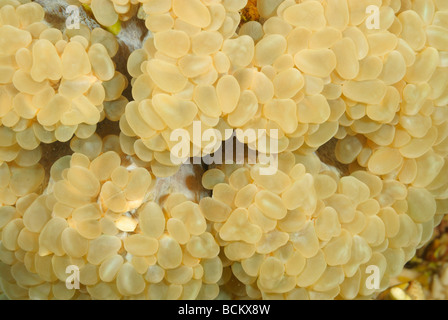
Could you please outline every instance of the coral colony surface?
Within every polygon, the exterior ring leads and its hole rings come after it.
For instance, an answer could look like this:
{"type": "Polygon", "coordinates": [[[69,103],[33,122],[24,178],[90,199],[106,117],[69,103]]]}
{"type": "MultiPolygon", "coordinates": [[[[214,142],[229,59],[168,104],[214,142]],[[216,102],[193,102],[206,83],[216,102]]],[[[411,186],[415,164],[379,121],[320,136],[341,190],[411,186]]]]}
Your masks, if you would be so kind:
{"type": "Polygon", "coordinates": [[[448,0],[213,0],[0,0],[0,298],[7,299],[416,299],[445,299],[448,295],[448,199],[448,0]]]}

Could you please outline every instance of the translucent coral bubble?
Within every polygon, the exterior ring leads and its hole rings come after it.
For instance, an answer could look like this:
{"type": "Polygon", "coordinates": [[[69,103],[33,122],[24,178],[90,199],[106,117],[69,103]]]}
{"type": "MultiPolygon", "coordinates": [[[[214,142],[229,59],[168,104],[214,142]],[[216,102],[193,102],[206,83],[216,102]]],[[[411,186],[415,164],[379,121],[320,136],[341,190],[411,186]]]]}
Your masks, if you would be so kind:
{"type": "Polygon", "coordinates": [[[184,1],[180,0],[173,0],[173,10],[176,15],[185,21],[199,27],[204,28],[208,26],[211,22],[211,18],[210,13],[206,6],[199,0],[191,0],[188,4],[184,1]]]}
{"type": "Polygon", "coordinates": [[[102,25],[109,27],[113,25],[117,22],[118,18],[118,14],[115,11],[113,4],[113,2],[105,0],[92,0],[91,4],[90,4],[93,13],[98,22],[102,25]]]}
{"type": "Polygon", "coordinates": [[[187,79],[180,71],[178,67],[172,64],[162,61],[163,60],[151,59],[148,64],[148,71],[149,75],[154,82],[156,84],[162,89],[168,92],[172,92],[173,93],[181,91],[187,83],[187,79]]]}
{"type": "Polygon", "coordinates": [[[247,66],[251,62],[254,55],[254,40],[250,37],[244,35],[236,39],[229,39],[224,42],[222,49],[224,53],[228,56],[230,60],[233,65],[243,67],[247,66]]]}
{"type": "Polygon", "coordinates": [[[104,81],[110,80],[113,76],[115,72],[115,67],[105,47],[101,44],[93,44],[89,49],[88,53],[91,64],[93,68],[93,71],[98,78],[104,81]]]}
{"type": "Polygon", "coordinates": [[[0,27],[0,38],[1,48],[2,48],[0,52],[2,56],[9,56],[14,54],[20,49],[26,47],[31,43],[32,39],[31,34],[28,32],[9,25],[4,25],[0,27]]]}
{"type": "Polygon", "coordinates": [[[255,61],[258,66],[262,66],[271,65],[279,56],[285,52],[287,45],[286,39],[282,35],[276,34],[271,35],[267,35],[255,45],[255,61]]]}
{"type": "Polygon", "coordinates": [[[154,44],[157,49],[169,56],[175,58],[179,58],[187,54],[190,49],[190,38],[186,33],[182,31],[172,30],[167,31],[159,32],[154,35],[154,44]]]}
{"type": "Polygon", "coordinates": [[[306,49],[308,50],[303,50],[296,54],[294,58],[296,66],[303,72],[307,74],[312,75],[323,78],[328,76],[335,69],[337,62],[335,54],[331,50],[327,49],[306,49]]]}

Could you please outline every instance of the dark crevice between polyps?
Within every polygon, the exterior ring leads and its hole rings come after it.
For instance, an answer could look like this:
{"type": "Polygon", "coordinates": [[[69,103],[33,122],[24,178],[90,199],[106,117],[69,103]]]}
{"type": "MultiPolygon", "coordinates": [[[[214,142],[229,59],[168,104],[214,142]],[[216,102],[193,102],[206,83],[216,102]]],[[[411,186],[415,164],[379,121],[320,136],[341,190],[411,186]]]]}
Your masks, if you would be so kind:
{"type": "Polygon", "coordinates": [[[341,175],[342,176],[346,176],[350,175],[349,169],[349,165],[340,163],[336,158],[335,154],[335,150],[338,139],[334,138],[333,138],[317,149],[316,153],[321,161],[327,165],[331,166],[337,169],[341,175]]]}

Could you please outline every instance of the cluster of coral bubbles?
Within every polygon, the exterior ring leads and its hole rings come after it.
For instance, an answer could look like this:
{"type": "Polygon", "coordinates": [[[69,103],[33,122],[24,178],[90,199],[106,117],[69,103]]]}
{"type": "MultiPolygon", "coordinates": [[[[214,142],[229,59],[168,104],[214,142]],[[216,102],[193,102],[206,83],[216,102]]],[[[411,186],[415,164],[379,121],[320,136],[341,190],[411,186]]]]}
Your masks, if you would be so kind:
{"type": "MultiPolygon", "coordinates": [[[[115,36],[101,28],[55,29],[46,21],[44,9],[34,1],[0,0],[0,297],[12,299],[338,299],[369,298],[388,287],[390,279],[398,275],[407,261],[427,242],[448,208],[448,1],[444,0],[258,0],[259,20],[241,24],[241,12],[248,0],[102,0],[80,1],[91,9],[99,23],[108,26],[142,13],[151,37],[128,57],[127,69],[132,81],[118,71],[113,59],[119,49],[115,36]],[[178,178],[187,165],[172,162],[172,133],[179,128],[191,132],[198,121],[203,131],[210,129],[220,132],[223,140],[228,139],[227,130],[276,130],[276,172],[265,176],[263,163],[210,164],[207,171],[195,176],[201,187],[178,178]],[[45,168],[48,146],[67,142],[72,151],[45,168]],[[120,134],[101,135],[97,128],[104,121],[116,122],[120,134]],[[79,288],[72,289],[66,282],[70,268],[79,269],[79,288]],[[371,6],[377,9],[377,26],[373,28],[367,23],[371,6]],[[121,95],[131,82],[132,102],[121,95]],[[368,282],[371,270],[377,271],[377,285],[368,282]]],[[[191,157],[203,157],[208,142],[191,141],[191,157]]],[[[236,135],[236,139],[251,148],[266,137],[236,135]]],[[[257,151],[273,155],[272,145],[257,151]]]]}

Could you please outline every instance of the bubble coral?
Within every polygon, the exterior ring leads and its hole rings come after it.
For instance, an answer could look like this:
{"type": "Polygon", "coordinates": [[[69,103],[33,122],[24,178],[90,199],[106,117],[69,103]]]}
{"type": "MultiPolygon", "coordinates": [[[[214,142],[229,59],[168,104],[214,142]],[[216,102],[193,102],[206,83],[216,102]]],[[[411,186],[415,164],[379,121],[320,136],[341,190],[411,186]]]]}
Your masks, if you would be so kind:
{"type": "Polygon", "coordinates": [[[78,30],[66,30],[63,34],[60,30],[46,26],[42,6],[32,2],[21,5],[18,1],[1,2],[0,42],[1,72],[0,90],[1,108],[0,113],[1,129],[0,162],[9,162],[14,160],[22,149],[31,151],[39,147],[41,142],[48,144],[57,141],[67,142],[75,135],[81,138],[87,138],[95,132],[97,123],[106,117],[105,108],[111,110],[124,99],[121,94],[127,85],[127,79],[121,74],[115,71],[115,65],[111,58],[115,55],[118,49],[118,44],[112,35],[101,29],[90,30],[84,26],[78,30]]]}
{"type": "MultiPolygon", "coordinates": [[[[117,136],[104,137],[101,154],[91,161],[85,154],[78,153],[60,158],[51,168],[49,184],[44,193],[27,195],[14,206],[1,206],[0,285],[7,296],[13,299],[25,298],[38,299],[64,299],[88,297],[95,299],[143,298],[156,299],[214,299],[219,293],[218,281],[221,277],[222,269],[221,260],[217,257],[220,249],[214,238],[207,230],[207,222],[198,204],[188,199],[188,194],[174,192],[180,187],[167,189],[175,193],[167,194],[162,181],[156,182],[146,168],[134,166],[119,149],[117,136]],[[81,289],[77,291],[66,288],[66,268],[72,264],[79,268],[81,289]]],[[[13,175],[9,187],[15,191],[18,187],[13,175]]]]}
{"type": "Polygon", "coordinates": [[[126,21],[132,18],[137,12],[141,1],[139,0],[79,0],[79,2],[87,6],[92,12],[97,22],[103,26],[107,27],[111,27],[119,21],[126,21]]]}
{"type": "Polygon", "coordinates": [[[434,225],[439,223],[444,213],[444,206],[438,206],[432,194],[425,189],[406,186],[395,179],[382,179],[367,171],[359,170],[343,176],[325,164],[313,153],[306,154],[285,152],[279,160],[279,171],[273,176],[260,175],[261,165],[228,166],[210,169],[203,175],[203,185],[213,190],[213,198],[203,198],[200,203],[213,225],[214,234],[224,249],[226,267],[231,269],[238,282],[247,286],[244,291],[234,283],[229,285],[227,290],[236,296],[253,298],[322,299],[369,297],[377,291],[388,287],[390,278],[397,276],[406,262],[414,256],[416,249],[426,243],[431,237],[434,225]],[[381,287],[376,290],[367,288],[365,284],[368,275],[367,266],[378,266],[381,276],[381,287]]]}
{"type": "MultiPolygon", "coordinates": [[[[226,41],[232,37],[240,22],[239,10],[243,9],[247,1],[230,1],[222,3],[205,4],[199,0],[189,1],[175,1],[151,1],[144,3],[143,8],[147,15],[146,24],[153,36],[146,41],[143,48],[133,52],[128,61],[128,70],[133,79],[133,101],[129,103],[120,121],[123,139],[127,144],[134,143],[136,148],[125,147],[133,154],[137,154],[142,160],[151,162],[155,176],[165,176],[173,174],[179,167],[170,160],[170,151],[175,143],[171,139],[171,134],[174,130],[183,128],[192,133],[194,121],[201,121],[203,131],[209,128],[218,128],[222,131],[226,128],[230,128],[223,119],[223,110],[229,114],[236,108],[239,101],[241,109],[254,107],[257,103],[254,94],[248,91],[239,99],[240,91],[239,84],[233,76],[225,77],[231,66],[229,58],[220,48],[226,48],[226,41]]],[[[244,43],[254,43],[248,36],[240,40],[244,43]]],[[[191,156],[199,156],[203,154],[196,153],[192,147],[191,156]]],[[[249,55],[243,59],[249,61],[253,58],[249,55]]],[[[200,141],[199,150],[205,146],[200,141]]]]}
{"type": "MultiPolygon", "coordinates": [[[[199,119],[205,127],[219,126],[222,118],[230,128],[276,129],[280,130],[279,151],[292,152],[308,157],[333,138],[338,139],[333,156],[347,166],[343,176],[334,175],[332,181],[326,176],[313,177],[320,173],[320,161],[314,157],[312,170],[300,184],[281,174],[274,192],[248,178],[248,169],[235,170],[244,182],[232,188],[222,186],[226,195],[238,192],[237,203],[218,204],[208,198],[201,200],[213,212],[225,212],[215,224],[222,243],[236,241],[223,251],[233,258],[232,273],[239,272],[240,281],[251,287],[252,297],[267,297],[272,293],[287,293],[297,286],[303,296],[335,298],[338,294],[346,298],[371,295],[374,291],[357,287],[364,276],[358,268],[366,263],[380,265],[383,289],[388,281],[429,237],[433,226],[439,222],[446,203],[445,143],[447,74],[445,39],[447,32],[443,25],[443,3],[430,1],[357,1],[258,1],[263,24],[255,21],[240,29],[238,38],[222,36],[222,49],[199,52],[194,46],[194,40],[208,37],[207,46],[216,43],[207,30],[219,20],[218,31],[223,32],[222,19],[208,20],[209,15],[200,1],[195,1],[191,15],[181,9],[182,3],[174,1],[172,6],[146,8],[148,28],[155,33],[142,50],[130,56],[129,69],[135,70],[134,95],[136,102],[128,105],[122,124],[148,147],[153,137],[139,135],[147,126],[155,131],[190,126],[193,119],[199,119]],[[277,244],[285,250],[291,250],[294,236],[304,251],[296,254],[314,264],[306,273],[301,269],[289,279],[282,262],[269,257],[266,269],[279,274],[276,280],[256,269],[245,274],[240,260],[274,252],[277,244]],[[299,210],[297,214],[304,224],[297,224],[292,235],[274,228],[289,210],[297,210],[301,205],[296,201],[311,201],[308,213],[299,210]],[[323,179],[335,189],[329,192],[330,200],[321,202],[321,207],[316,206],[316,196],[306,200],[316,179],[323,179]],[[370,5],[379,6],[381,19],[379,28],[367,28],[365,9],[370,5]],[[318,290],[302,290],[322,278],[328,264],[329,269],[322,282],[335,279],[334,286],[317,285],[318,290]],[[217,121],[211,125],[203,115],[211,116],[216,108],[217,121]],[[224,69],[214,58],[219,55],[227,59],[224,69]],[[173,116],[167,118],[166,108],[174,108],[173,116]],[[249,223],[251,217],[256,221],[266,229],[249,223]],[[161,117],[156,130],[154,113],[161,117]],[[359,249],[360,257],[351,255],[359,249]],[[320,228],[320,239],[314,228],[320,228]],[[295,187],[285,190],[290,183],[295,187]]],[[[222,3],[224,9],[241,7],[245,2],[222,3]]],[[[166,136],[162,146],[169,145],[166,136]]]]}
{"type": "MultiPolygon", "coordinates": [[[[143,2],[147,27],[153,36],[128,58],[134,101],[110,103],[104,112],[120,123],[121,134],[103,141],[94,131],[70,141],[75,154],[54,163],[47,191],[40,193],[42,171],[37,162],[13,155],[26,140],[14,136],[10,116],[2,117],[4,141],[11,141],[0,154],[11,155],[2,166],[2,201],[0,262],[1,287],[9,298],[138,298],[161,299],[188,298],[317,299],[368,298],[388,287],[390,278],[396,276],[417,249],[426,243],[448,209],[447,155],[448,131],[448,58],[446,13],[448,8],[444,0],[326,0],[320,1],[258,0],[259,20],[240,25],[240,12],[247,0],[202,1],[198,0],[152,0],[143,2]],[[184,167],[171,162],[171,133],[180,127],[192,133],[194,121],[200,121],[203,129],[278,130],[278,171],[272,176],[261,175],[262,164],[215,165],[202,175],[202,185],[212,194],[191,199],[176,191],[161,199],[157,184],[184,167]],[[69,263],[80,264],[82,289],[75,293],[64,288],[65,268],[69,263]],[[365,285],[370,267],[377,267],[381,284],[376,288],[365,285]],[[370,27],[366,10],[371,4],[379,9],[379,27],[370,27]],[[20,176],[29,170],[38,177],[30,186],[21,184],[20,176]]],[[[3,61],[17,60],[19,70],[13,72],[32,89],[60,78],[55,64],[45,68],[29,63],[31,33],[9,25],[1,26],[0,34],[12,44],[2,50],[12,50],[3,61]]],[[[57,31],[50,30],[32,46],[50,51],[86,43],[86,39],[75,35],[68,44],[57,31]]],[[[87,65],[100,69],[98,79],[103,80],[102,74],[116,75],[100,57],[87,65]]],[[[256,141],[237,134],[236,139],[256,149],[256,141]]],[[[0,10],[3,25],[5,13],[22,7],[4,5],[0,10]]],[[[108,52],[93,45],[88,51],[108,52]]],[[[41,158],[38,151],[31,159],[41,158]]]]}
{"type": "MultiPolygon", "coordinates": [[[[133,101],[121,120],[123,134],[138,140],[139,150],[148,161],[172,149],[174,144],[170,139],[170,134],[174,129],[183,128],[192,133],[192,121],[201,120],[202,129],[215,128],[222,133],[225,128],[263,130],[275,129],[278,133],[278,152],[302,149],[316,150],[334,137],[340,140],[338,148],[350,148],[357,153],[365,135],[373,145],[390,146],[397,132],[398,147],[405,156],[412,157],[425,153],[425,149],[411,152],[405,151],[419,144],[429,146],[435,141],[435,129],[429,115],[433,109],[443,127],[446,102],[446,63],[442,12],[433,2],[411,3],[369,1],[358,4],[345,1],[309,1],[297,3],[293,1],[259,1],[258,6],[264,24],[254,21],[243,25],[238,32],[238,37],[232,37],[239,22],[235,20],[235,11],[243,8],[246,1],[229,1],[208,6],[195,0],[191,16],[181,2],[155,2],[146,4],[147,25],[154,37],[148,40],[143,49],[133,52],[128,61],[128,69],[133,78],[133,101]],[[374,4],[380,8],[380,29],[367,29],[364,9],[374,4]],[[414,35],[415,21],[422,27],[414,35]],[[436,89],[430,97],[430,86],[436,83],[436,89]],[[430,109],[425,116],[424,105],[430,109]],[[421,44],[411,43],[420,39],[421,44]]],[[[403,157],[391,149],[384,149],[373,157],[371,167],[386,157],[391,160],[387,168],[373,169],[376,174],[387,174],[401,164],[403,157]]],[[[256,141],[237,135],[238,139],[255,149],[259,148],[256,141]]],[[[348,154],[338,159],[343,163],[352,163],[356,154],[348,154]]]]}

